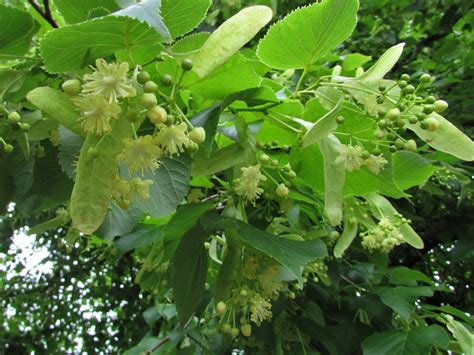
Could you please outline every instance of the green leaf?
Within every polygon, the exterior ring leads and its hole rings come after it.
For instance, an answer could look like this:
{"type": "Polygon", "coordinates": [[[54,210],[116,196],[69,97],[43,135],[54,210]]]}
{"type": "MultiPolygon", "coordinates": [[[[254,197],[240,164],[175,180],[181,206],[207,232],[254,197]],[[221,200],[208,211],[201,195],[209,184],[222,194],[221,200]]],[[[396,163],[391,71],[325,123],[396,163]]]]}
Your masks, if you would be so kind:
{"type": "Polygon", "coordinates": [[[434,286],[434,282],[430,278],[420,271],[402,266],[397,267],[389,268],[389,276],[393,279],[398,283],[405,281],[421,281],[434,286]]]}
{"type": "Polygon", "coordinates": [[[326,323],[325,322],[324,313],[320,306],[316,303],[312,301],[308,301],[305,305],[304,308],[303,317],[310,319],[315,322],[318,326],[324,327],[326,323]]]}
{"type": "Polygon", "coordinates": [[[75,164],[79,158],[80,151],[82,146],[84,142],[84,139],[66,128],[60,125],[59,130],[60,142],[58,159],[62,169],[72,180],[75,180],[76,173],[75,170],[75,164]]]}
{"type": "Polygon", "coordinates": [[[358,227],[358,223],[351,223],[351,217],[347,213],[344,220],[344,228],[343,232],[339,238],[334,248],[334,256],[339,259],[344,253],[347,248],[351,245],[354,239],[357,235],[358,227]]]}
{"type": "Polygon", "coordinates": [[[367,56],[359,53],[352,53],[347,55],[344,59],[342,63],[343,70],[348,71],[352,71],[356,69],[366,63],[373,59],[372,58],[371,56],[367,56]]]}
{"type": "Polygon", "coordinates": [[[217,127],[222,108],[222,103],[218,103],[198,113],[191,119],[191,123],[196,127],[203,127],[206,132],[206,137],[205,141],[201,144],[200,148],[205,150],[208,154],[211,152],[214,142],[214,137],[217,131],[217,127]]]}
{"type": "Polygon", "coordinates": [[[355,27],[357,20],[358,0],[326,0],[321,3],[317,3],[299,9],[291,13],[272,27],[258,46],[257,54],[263,63],[272,68],[283,69],[305,68],[333,49],[349,37],[355,27]]]}
{"type": "Polygon", "coordinates": [[[27,99],[34,105],[50,117],[58,122],[77,135],[82,137],[86,136],[84,132],[79,121],[80,115],[72,103],[68,94],[49,87],[40,87],[30,91],[27,95],[27,99]]]}
{"type": "Polygon", "coordinates": [[[445,349],[449,343],[449,337],[444,329],[437,325],[431,325],[414,328],[407,330],[393,330],[374,334],[365,339],[362,345],[363,355],[399,355],[430,354],[434,345],[445,349]]]}
{"type": "Polygon", "coordinates": [[[419,155],[415,153],[407,151],[399,151],[394,154],[392,159],[393,167],[393,173],[395,182],[403,191],[412,187],[420,185],[426,182],[429,177],[438,169],[429,163],[429,162],[419,155]]]}
{"type": "Polygon", "coordinates": [[[407,127],[418,135],[422,139],[432,147],[438,150],[455,156],[460,159],[467,161],[474,161],[474,142],[466,135],[457,128],[454,125],[439,114],[433,113],[431,116],[437,119],[439,123],[439,127],[434,131],[425,130],[421,129],[420,125],[414,124],[408,124],[407,127]]]}
{"type": "Polygon", "coordinates": [[[342,213],[343,193],[345,178],[345,166],[341,163],[335,163],[341,144],[337,138],[333,135],[329,135],[329,136],[318,141],[318,145],[324,160],[324,174],[325,188],[324,195],[325,211],[332,225],[338,225],[342,219],[342,213]]]}
{"type": "Polygon", "coordinates": [[[395,287],[377,287],[373,289],[374,293],[378,295],[384,304],[391,308],[402,316],[406,321],[410,320],[412,314],[415,309],[415,303],[420,296],[431,297],[433,294],[431,287],[421,286],[414,287],[400,286],[395,287]]]}
{"type": "Polygon", "coordinates": [[[170,33],[172,38],[175,38],[185,34],[191,31],[201,23],[205,16],[212,2],[211,0],[162,0],[161,10],[161,14],[166,25],[170,33]]]}
{"type": "Polygon", "coordinates": [[[149,245],[155,242],[164,238],[163,230],[163,226],[149,225],[138,225],[131,233],[124,235],[115,242],[115,246],[120,253],[125,253],[132,250],[145,246],[149,245]]]}
{"type": "Polygon", "coordinates": [[[50,72],[65,72],[77,70],[92,64],[95,59],[107,56],[123,50],[132,64],[138,59],[144,62],[151,60],[159,53],[163,47],[160,43],[163,38],[148,25],[127,17],[118,17],[108,16],[55,30],[48,32],[40,43],[41,52],[45,61],[46,69],[50,72]]]}
{"type": "Polygon", "coordinates": [[[208,238],[209,234],[198,224],[184,235],[175,253],[173,260],[173,277],[172,281],[173,293],[179,320],[181,327],[184,327],[188,320],[192,316],[199,304],[204,293],[205,288],[205,284],[208,268],[208,257],[207,252],[204,247],[204,241],[208,238]]]}
{"type": "Polygon", "coordinates": [[[131,206],[128,210],[123,210],[114,202],[112,202],[111,206],[102,224],[98,230],[95,234],[107,240],[108,241],[112,241],[115,237],[125,235],[131,232],[138,222],[141,216],[141,212],[138,208],[131,206]]]}
{"type": "Polygon", "coordinates": [[[194,64],[193,70],[202,78],[207,76],[217,68],[221,66],[237,53],[239,49],[252,39],[258,32],[262,28],[272,19],[272,10],[265,6],[252,6],[244,9],[226,21],[213,32],[198,52],[191,57],[194,64]]]}
{"type": "Polygon", "coordinates": [[[156,30],[156,32],[160,34],[162,38],[169,42],[171,41],[171,35],[168,29],[161,18],[160,11],[161,0],[143,0],[138,3],[134,4],[127,7],[112,14],[112,16],[125,16],[139,20],[140,22],[144,22],[156,30]]]}
{"type": "Polygon", "coordinates": [[[200,32],[198,33],[194,33],[185,37],[174,43],[172,47],[172,51],[174,54],[185,55],[189,55],[193,52],[199,50],[207,39],[209,38],[210,34],[209,32],[200,32]]]}
{"type": "MultiPolygon", "coordinates": [[[[397,211],[386,198],[376,194],[370,194],[365,197],[368,202],[369,202],[372,212],[378,219],[387,218],[393,223],[396,223],[398,219],[397,219],[396,215],[399,213],[397,211]]],[[[422,249],[424,245],[423,241],[417,233],[412,229],[410,225],[406,223],[402,223],[399,227],[399,231],[400,231],[405,241],[412,246],[418,249],[422,249]]]]}
{"type": "Polygon", "coordinates": [[[319,257],[327,256],[327,251],[325,245],[321,240],[305,241],[296,241],[276,236],[235,219],[228,218],[224,218],[214,214],[207,214],[202,218],[202,222],[205,228],[210,230],[229,229],[235,229],[241,240],[249,246],[267,255],[285,267],[297,278],[301,275],[301,268],[307,263],[319,257]]]}
{"type": "Polygon", "coordinates": [[[23,56],[29,49],[31,40],[33,36],[39,28],[39,24],[33,19],[29,13],[20,10],[11,6],[0,5],[0,23],[2,24],[2,28],[0,32],[0,60],[11,60],[23,56]]]}
{"type": "Polygon", "coordinates": [[[443,319],[445,320],[447,328],[453,335],[465,353],[467,355],[472,355],[474,352],[474,336],[473,332],[468,330],[463,324],[453,319],[453,317],[449,315],[443,315],[443,319]]]}
{"type": "Polygon", "coordinates": [[[258,87],[261,81],[261,77],[254,71],[252,60],[247,59],[238,53],[223,65],[218,68],[211,73],[207,73],[205,77],[199,78],[197,75],[185,77],[183,84],[186,88],[198,94],[207,98],[222,99],[231,94],[248,89],[258,87]]]}
{"type": "Polygon", "coordinates": [[[191,158],[187,155],[182,155],[176,158],[172,158],[162,157],[160,168],[153,172],[147,171],[142,178],[154,181],[149,190],[150,199],[142,200],[133,201],[132,205],[149,214],[151,217],[158,218],[167,216],[172,213],[183,200],[188,192],[191,173],[191,158]]]}
{"type": "Polygon", "coordinates": [[[102,0],[99,2],[96,0],[83,0],[79,1],[61,0],[55,0],[54,3],[61,14],[67,23],[72,24],[83,22],[92,18],[91,15],[99,9],[108,13],[119,10],[120,9],[114,0],[102,0]]]}

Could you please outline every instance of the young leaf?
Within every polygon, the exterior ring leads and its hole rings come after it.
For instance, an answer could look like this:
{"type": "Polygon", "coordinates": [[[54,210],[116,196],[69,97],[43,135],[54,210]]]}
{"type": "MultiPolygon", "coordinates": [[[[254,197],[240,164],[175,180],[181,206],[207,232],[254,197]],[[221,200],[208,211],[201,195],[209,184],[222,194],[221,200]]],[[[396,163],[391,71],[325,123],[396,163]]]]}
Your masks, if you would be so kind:
{"type": "Polygon", "coordinates": [[[342,219],[342,213],[343,193],[345,178],[345,169],[344,165],[335,163],[341,144],[339,140],[332,134],[327,137],[318,141],[319,148],[323,156],[324,162],[325,200],[325,211],[332,225],[338,225],[342,219]]]}
{"type": "Polygon", "coordinates": [[[431,116],[435,118],[440,123],[436,131],[422,130],[419,124],[410,124],[406,126],[414,132],[429,145],[438,150],[455,156],[460,159],[467,161],[474,161],[474,142],[467,136],[442,116],[434,112],[431,116]]]}
{"type": "Polygon", "coordinates": [[[400,43],[388,49],[377,61],[377,62],[362,75],[356,78],[355,80],[360,81],[378,81],[384,78],[384,77],[395,65],[398,61],[403,51],[405,43],[400,43]]]}
{"type": "Polygon", "coordinates": [[[202,78],[206,76],[222,65],[236,53],[242,47],[254,37],[258,32],[262,28],[272,19],[272,10],[265,6],[252,6],[242,10],[238,13],[226,21],[217,29],[210,36],[196,55],[190,56],[194,64],[193,70],[202,78]]]}
{"type": "Polygon", "coordinates": [[[272,27],[258,46],[257,54],[261,61],[272,68],[285,69],[305,68],[333,49],[349,37],[355,27],[357,20],[358,0],[326,0],[325,1],[301,8],[291,13],[272,27]]]}
{"type": "Polygon", "coordinates": [[[129,60],[144,62],[151,60],[159,53],[163,47],[160,43],[164,38],[146,24],[127,17],[108,16],[55,30],[48,32],[40,43],[41,52],[45,62],[46,68],[49,72],[65,72],[77,70],[93,63],[95,59],[110,55],[121,50],[126,52],[129,60]]]}
{"type": "Polygon", "coordinates": [[[28,51],[32,37],[39,28],[38,23],[33,19],[29,13],[22,11],[11,6],[0,5],[0,22],[2,25],[2,29],[0,32],[0,59],[5,60],[11,60],[24,55],[28,51]]]}
{"type": "Polygon", "coordinates": [[[208,257],[207,252],[204,247],[204,242],[210,234],[202,229],[202,227],[198,224],[184,235],[175,253],[173,260],[173,278],[172,282],[174,299],[181,327],[184,327],[188,320],[192,316],[200,302],[204,292],[206,279],[208,268],[208,257]]]}
{"type": "Polygon", "coordinates": [[[161,15],[170,33],[172,38],[176,38],[189,32],[199,25],[204,18],[212,2],[211,0],[162,0],[161,9],[161,15]]]}

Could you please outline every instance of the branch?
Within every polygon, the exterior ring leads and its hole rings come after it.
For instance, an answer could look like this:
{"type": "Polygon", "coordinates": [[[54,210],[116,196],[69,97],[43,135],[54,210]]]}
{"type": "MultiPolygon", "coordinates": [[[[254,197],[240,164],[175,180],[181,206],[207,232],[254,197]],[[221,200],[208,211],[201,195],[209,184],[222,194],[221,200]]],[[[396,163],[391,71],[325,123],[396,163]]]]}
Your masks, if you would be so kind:
{"type": "Polygon", "coordinates": [[[28,0],[28,1],[33,8],[54,28],[58,28],[59,27],[57,23],[55,21],[52,16],[50,7],[49,2],[49,0],[43,0],[43,5],[44,3],[45,10],[43,10],[39,4],[34,0],[28,0]]]}
{"type": "Polygon", "coordinates": [[[170,337],[168,336],[162,340],[156,345],[152,348],[148,350],[143,354],[148,355],[150,355],[151,354],[164,344],[169,341],[170,341],[170,337]]]}

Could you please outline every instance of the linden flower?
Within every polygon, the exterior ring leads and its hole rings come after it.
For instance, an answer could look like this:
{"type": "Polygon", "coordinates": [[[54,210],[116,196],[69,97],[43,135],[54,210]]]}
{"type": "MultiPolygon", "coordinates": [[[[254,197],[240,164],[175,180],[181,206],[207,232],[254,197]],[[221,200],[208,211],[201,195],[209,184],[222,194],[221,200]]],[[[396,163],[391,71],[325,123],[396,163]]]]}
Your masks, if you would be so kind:
{"type": "Polygon", "coordinates": [[[91,75],[86,74],[83,79],[88,81],[82,88],[82,92],[86,94],[102,95],[110,102],[116,102],[119,97],[130,97],[136,95],[136,91],[130,83],[131,81],[127,76],[129,66],[127,62],[117,63],[112,63],[108,64],[104,59],[96,59],[96,67],[91,75]]]}
{"type": "Polygon", "coordinates": [[[102,96],[82,96],[73,98],[72,101],[81,112],[80,120],[82,121],[82,129],[87,133],[91,132],[100,135],[110,132],[111,128],[110,121],[111,118],[117,118],[121,110],[120,106],[114,102],[109,102],[102,96]]]}
{"type": "Polygon", "coordinates": [[[133,177],[129,182],[130,190],[131,194],[136,196],[144,200],[149,199],[149,188],[153,183],[153,181],[148,179],[144,180],[137,177],[133,177]]]}
{"type": "Polygon", "coordinates": [[[184,148],[190,144],[190,140],[187,134],[187,124],[183,122],[177,125],[165,126],[162,127],[155,137],[156,142],[160,145],[165,153],[171,156],[177,154],[184,152],[184,148]]]}
{"type": "Polygon", "coordinates": [[[344,163],[345,169],[351,171],[358,170],[363,165],[364,161],[361,156],[362,156],[363,150],[360,146],[342,145],[339,155],[336,159],[334,163],[344,163]]]}
{"type": "Polygon", "coordinates": [[[155,145],[153,141],[153,137],[151,135],[147,135],[132,139],[129,138],[124,140],[124,150],[119,154],[118,159],[122,161],[129,168],[131,172],[141,171],[143,176],[143,171],[148,168],[152,170],[158,169],[159,165],[157,161],[161,154],[160,148],[155,145]]]}
{"type": "Polygon", "coordinates": [[[255,279],[257,274],[257,271],[259,267],[259,262],[256,256],[248,256],[245,260],[244,265],[244,269],[243,267],[245,277],[248,279],[255,279]]]}
{"type": "Polygon", "coordinates": [[[259,188],[259,183],[262,181],[266,181],[266,177],[260,173],[260,164],[255,166],[245,167],[241,168],[242,174],[240,178],[236,182],[235,192],[240,196],[250,202],[254,203],[257,198],[262,194],[263,190],[262,188],[259,188]]]}
{"type": "Polygon", "coordinates": [[[272,317],[271,304],[259,294],[257,294],[251,299],[250,304],[251,320],[258,325],[263,321],[272,317]]]}
{"type": "Polygon", "coordinates": [[[380,172],[388,162],[387,161],[383,156],[379,156],[371,155],[370,156],[365,162],[366,165],[368,170],[374,174],[378,175],[380,172]]]}
{"type": "Polygon", "coordinates": [[[282,288],[283,284],[278,278],[278,266],[274,265],[267,268],[264,273],[257,275],[257,279],[261,287],[264,294],[270,297],[277,296],[279,292],[282,288]]]}

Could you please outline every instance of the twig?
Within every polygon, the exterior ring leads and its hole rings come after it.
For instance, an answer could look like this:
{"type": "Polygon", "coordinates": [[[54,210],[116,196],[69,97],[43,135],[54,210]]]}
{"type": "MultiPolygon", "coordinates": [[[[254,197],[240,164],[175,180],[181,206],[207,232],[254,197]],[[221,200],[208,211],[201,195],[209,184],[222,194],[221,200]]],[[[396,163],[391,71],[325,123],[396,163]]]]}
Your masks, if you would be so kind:
{"type": "Polygon", "coordinates": [[[49,3],[49,0],[43,0],[43,2],[45,9],[43,10],[39,4],[34,0],[28,0],[28,1],[33,8],[54,28],[58,28],[59,27],[55,20],[53,19],[49,3]]]}
{"type": "Polygon", "coordinates": [[[148,355],[150,355],[151,354],[164,344],[169,341],[170,341],[170,337],[167,337],[165,338],[152,348],[148,350],[143,354],[148,355]]]}

